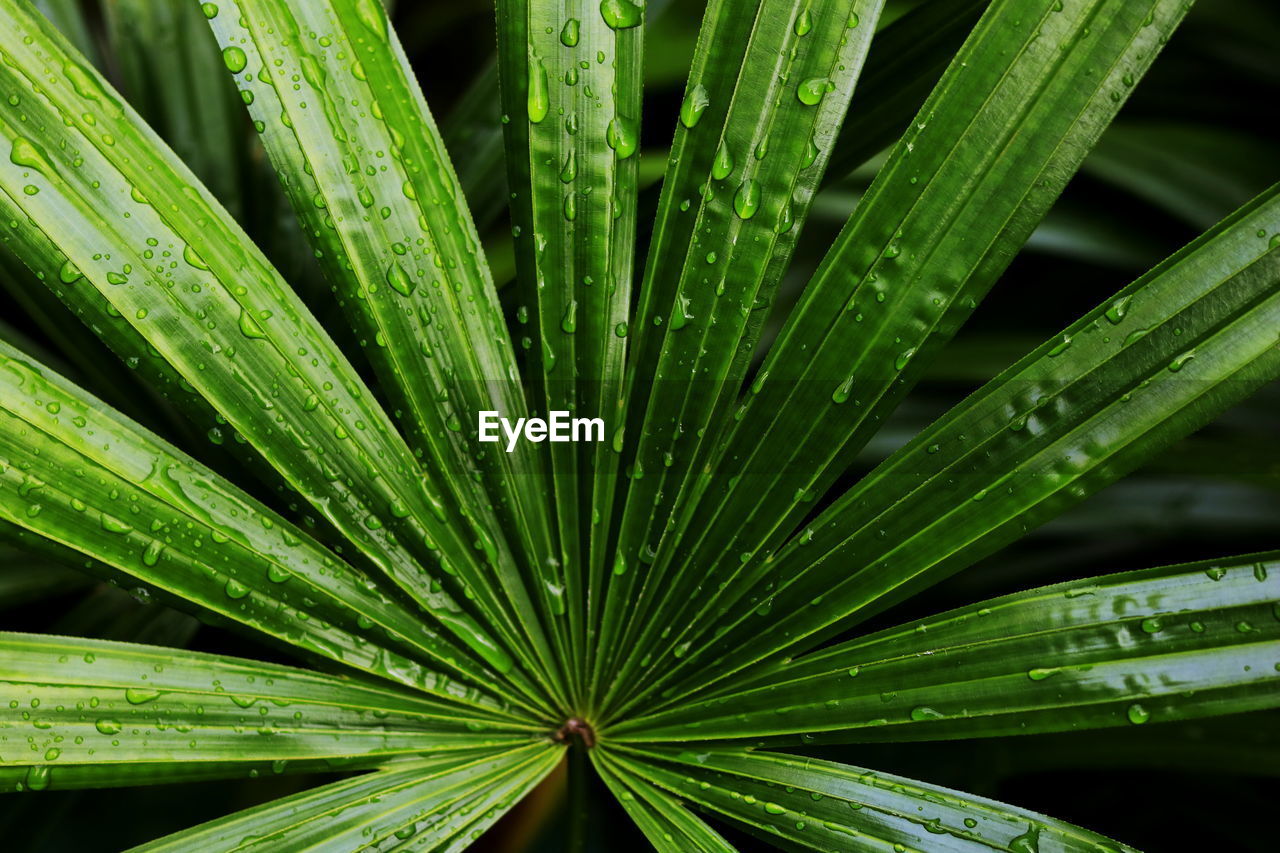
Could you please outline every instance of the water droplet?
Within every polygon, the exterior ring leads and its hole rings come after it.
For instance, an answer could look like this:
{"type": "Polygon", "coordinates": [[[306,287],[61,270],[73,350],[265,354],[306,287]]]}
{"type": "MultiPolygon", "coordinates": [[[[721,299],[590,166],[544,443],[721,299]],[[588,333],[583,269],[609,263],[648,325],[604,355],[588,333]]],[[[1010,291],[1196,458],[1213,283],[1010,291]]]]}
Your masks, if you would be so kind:
{"type": "Polygon", "coordinates": [[[566,21],[560,33],[560,40],[562,44],[568,47],[574,47],[579,43],[580,35],[580,21],[575,18],[571,18],[566,21]]]}
{"type": "Polygon", "coordinates": [[[756,213],[759,207],[760,199],[759,185],[754,180],[748,179],[742,182],[735,195],[733,201],[736,214],[744,220],[752,218],[756,213]]]}
{"type": "Polygon", "coordinates": [[[95,727],[99,733],[106,735],[112,735],[121,731],[122,727],[120,723],[116,720],[108,718],[100,718],[95,723],[95,727]]]}
{"type": "Polygon", "coordinates": [[[706,88],[701,84],[697,84],[687,93],[681,105],[680,114],[681,123],[687,128],[691,129],[696,126],[709,103],[709,98],[706,88]]]}
{"type": "Polygon", "coordinates": [[[935,709],[925,706],[921,706],[913,709],[910,713],[911,720],[919,722],[921,721],[945,719],[945,715],[935,709]]]}
{"type": "Polygon", "coordinates": [[[388,283],[391,288],[402,295],[407,297],[411,295],[414,289],[415,283],[404,269],[399,263],[393,263],[387,268],[386,278],[388,283]]]}
{"type": "Polygon", "coordinates": [[[714,180],[722,180],[728,176],[733,171],[734,165],[734,159],[727,146],[726,142],[722,140],[718,148],[713,162],[711,175],[714,180]]]}
{"type": "Polygon", "coordinates": [[[527,114],[531,123],[537,124],[544,120],[549,111],[550,103],[546,70],[541,60],[530,56],[528,71],[527,114]]]}
{"type": "Polygon", "coordinates": [[[561,324],[561,329],[567,334],[572,334],[576,332],[576,315],[578,304],[575,298],[570,300],[563,313],[561,324]]]}
{"type": "Polygon", "coordinates": [[[71,284],[83,277],[82,273],[68,258],[61,266],[58,273],[60,281],[66,284],[71,284]]]}
{"type": "Polygon", "coordinates": [[[126,700],[129,704],[136,705],[143,705],[156,699],[161,695],[159,690],[148,688],[127,688],[125,695],[126,700]]]}
{"type": "Polygon", "coordinates": [[[683,293],[677,295],[676,304],[673,308],[669,328],[674,331],[684,328],[692,317],[688,311],[689,299],[683,293]]]}
{"type": "Polygon", "coordinates": [[[557,358],[555,351],[551,346],[547,336],[543,336],[541,342],[542,359],[544,370],[549,373],[554,369],[557,358]]]}
{"type": "Polygon", "coordinates": [[[807,169],[815,163],[819,155],[820,151],[814,139],[810,138],[806,145],[803,159],[801,164],[801,168],[807,169]]]}
{"type": "Polygon", "coordinates": [[[1009,843],[1009,848],[1010,853],[1039,853],[1039,842],[1040,828],[1032,826],[1027,832],[1013,839],[1009,843]]]}
{"type": "Polygon", "coordinates": [[[810,12],[806,7],[796,19],[793,30],[796,35],[802,37],[809,33],[812,29],[812,17],[810,12]]]}
{"type": "Polygon", "coordinates": [[[1179,355],[1172,360],[1168,367],[1169,371],[1174,372],[1178,372],[1189,362],[1194,359],[1196,354],[1194,350],[1190,350],[1179,355]]]}
{"type": "Polygon", "coordinates": [[[183,257],[186,262],[194,268],[206,271],[210,270],[209,266],[201,257],[190,245],[186,245],[183,250],[183,257]]]}
{"type": "Polygon", "coordinates": [[[151,567],[156,565],[165,546],[158,540],[151,540],[145,548],[142,555],[142,561],[145,566],[151,567]]]}
{"type": "Polygon", "coordinates": [[[826,93],[828,82],[826,78],[809,78],[801,83],[797,89],[797,98],[803,104],[812,106],[820,103],[826,93]]]}
{"type": "Polygon", "coordinates": [[[783,205],[777,222],[774,229],[776,234],[780,235],[788,233],[794,225],[794,215],[791,203],[789,201],[783,205]]]}
{"type": "Polygon", "coordinates": [[[233,45],[225,48],[222,52],[224,64],[229,71],[237,74],[243,71],[247,65],[247,57],[243,49],[233,45]]]}
{"type": "Polygon", "coordinates": [[[1071,346],[1073,339],[1067,335],[1063,335],[1061,339],[1048,351],[1047,356],[1051,358],[1057,357],[1063,353],[1071,346]]]}
{"type": "Polygon", "coordinates": [[[1127,335],[1122,344],[1123,347],[1128,347],[1146,335],[1149,330],[1147,329],[1137,329],[1127,335]]]}
{"type": "Polygon", "coordinates": [[[606,24],[614,30],[636,27],[642,23],[644,15],[643,9],[628,0],[603,0],[600,4],[600,12],[606,24]]]}
{"type": "Polygon", "coordinates": [[[1133,724],[1140,725],[1150,721],[1151,713],[1138,703],[1133,703],[1128,708],[1126,713],[1128,720],[1133,724]]]}
{"type": "Polygon", "coordinates": [[[51,768],[45,765],[32,765],[27,770],[24,776],[24,784],[27,789],[33,791],[40,791],[45,790],[49,787],[51,779],[51,768]]]}
{"type": "Polygon", "coordinates": [[[606,142],[615,152],[619,159],[626,159],[634,154],[638,146],[638,134],[634,123],[618,115],[609,124],[606,131],[606,142]]]}
{"type": "Polygon", "coordinates": [[[239,322],[239,328],[241,332],[245,337],[253,339],[264,339],[267,337],[265,332],[257,321],[247,309],[242,308],[240,313],[239,322]]]}
{"type": "Polygon", "coordinates": [[[1114,325],[1121,323],[1125,317],[1132,299],[1132,295],[1117,298],[1105,312],[1106,319],[1114,325]]]}
{"type": "Polygon", "coordinates": [[[121,520],[107,514],[103,513],[100,518],[100,524],[103,530],[116,534],[126,534],[133,530],[132,526],[121,520]]]}
{"type": "Polygon", "coordinates": [[[205,2],[201,4],[202,12],[206,18],[211,20],[217,17],[219,10],[217,4],[210,2],[205,2]]]}

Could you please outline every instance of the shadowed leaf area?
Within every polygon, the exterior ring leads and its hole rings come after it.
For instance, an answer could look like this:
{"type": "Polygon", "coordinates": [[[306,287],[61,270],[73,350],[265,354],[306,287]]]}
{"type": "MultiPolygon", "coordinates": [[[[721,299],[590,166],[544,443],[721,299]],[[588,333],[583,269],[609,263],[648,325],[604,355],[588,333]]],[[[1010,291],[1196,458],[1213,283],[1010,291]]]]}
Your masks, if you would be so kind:
{"type": "Polygon", "coordinates": [[[1280,150],[1265,118],[1280,94],[1280,11],[1264,0],[455,0],[0,0],[0,793],[0,836],[13,851],[854,851],[858,853],[1097,853],[1274,849],[1280,698],[1280,150]]]}

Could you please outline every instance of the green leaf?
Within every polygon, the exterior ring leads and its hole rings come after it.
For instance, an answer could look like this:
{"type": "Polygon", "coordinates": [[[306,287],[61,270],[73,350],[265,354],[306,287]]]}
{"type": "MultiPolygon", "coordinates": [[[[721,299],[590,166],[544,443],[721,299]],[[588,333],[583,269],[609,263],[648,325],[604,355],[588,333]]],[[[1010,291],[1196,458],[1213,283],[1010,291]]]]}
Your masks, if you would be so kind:
{"type": "Polygon", "coordinates": [[[208,193],[91,69],[68,53],[64,42],[41,17],[24,7],[6,4],[0,11],[0,86],[12,94],[0,111],[0,130],[11,143],[9,163],[0,168],[0,209],[15,226],[4,233],[17,254],[48,281],[58,280],[58,270],[70,271],[69,298],[91,302],[105,298],[109,311],[138,333],[304,496],[373,562],[480,657],[499,670],[511,670],[513,658],[475,619],[450,607],[429,590],[434,582],[453,580],[448,570],[436,575],[423,567],[477,571],[483,551],[451,523],[438,485],[422,475],[421,467],[356,373],[308,311],[208,193]]]}
{"type": "MultiPolygon", "coordinates": [[[[25,267],[7,241],[0,249],[0,282],[28,320],[46,337],[62,358],[45,362],[58,368],[63,358],[74,371],[67,374],[98,396],[151,427],[177,438],[188,446],[205,448],[205,457],[226,471],[246,471],[284,499],[282,503],[296,503],[296,495],[254,449],[243,443],[226,422],[136,330],[123,320],[107,300],[75,292],[74,283],[82,274],[69,261],[56,268],[40,266],[25,267]],[[100,338],[100,342],[83,334],[85,325],[100,338]]],[[[54,243],[33,232],[24,236],[26,257],[57,258],[63,256],[54,243]]],[[[33,348],[29,341],[6,338],[29,354],[44,356],[40,348],[33,348]]],[[[314,515],[306,519],[308,525],[316,522],[314,515]]]]}
{"type": "Polygon", "coordinates": [[[682,806],[676,799],[612,759],[607,751],[597,750],[592,753],[592,761],[603,780],[657,851],[661,853],[722,853],[735,849],[717,833],[682,806]]]}
{"type": "Polygon", "coordinates": [[[866,66],[860,80],[856,105],[841,128],[833,145],[824,183],[828,184],[841,179],[898,140],[935,86],[991,0],[952,0],[948,2],[929,1],[920,4],[877,32],[866,66]]]}
{"type": "Polygon", "coordinates": [[[490,689],[497,678],[448,642],[425,630],[419,619],[302,532],[215,473],[4,344],[0,345],[0,518],[94,557],[133,577],[311,653],[418,688],[449,696],[448,682],[413,657],[490,689]]]}
{"type": "Polygon", "coordinates": [[[625,750],[625,762],[633,771],[679,796],[742,825],[762,830],[788,846],[827,851],[927,850],[938,853],[977,853],[991,850],[1018,853],[1049,849],[1069,853],[1134,853],[1134,849],[1078,827],[1023,809],[889,774],[820,760],[760,752],[733,751],[711,748],[686,751],[653,747],[643,751],[625,750]]]}
{"type": "Polygon", "coordinates": [[[705,616],[690,621],[704,630],[723,619],[714,641],[699,646],[696,635],[681,633],[670,640],[696,649],[677,668],[716,661],[718,679],[785,648],[811,644],[974,562],[1113,481],[1280,374],[1275,328],[1280,324],[1280,239],[1280,186],[1276,186],[1024,358],[918,436],[840,498],[775,555],[748,564],[744,574],[720,596],[694,597],[705,616]]]}
{"type": "MultiPolygon", "coordinates": [[[[1187,9],[1179,0],[1099,0],[1030,10],[1017,0],[998,0],[992,4],[886,164],[810,282],[704,469],[685,515],[666,550],[681,552],[675,570],[683,581],[667,585],[666,601],[705,603],[696,588],[743,587],[736,579],[746,563],[757,565],[784,542],[922,374],[933,357],[961,325],[1031,233],[1187,9]],[[714,566],[712,579],[690,567],[714,566]]],[[[650,651],[647,639],[636,650],[650,651]]]]}
{"type": "MultiPolygon", "coordinates": [[[[484,232],[507,212],[509,192],[504,161],[504,141],[501,96],[496,56],[483,67],[442,122],[440,128],[442,138],[456,168],[461,186],[478,228],[484,232]]],[[[652,26],[671,5],[670,0],[648,0],[644,5],[645,22],[652,26]]]]}
{"type": "MultiPolygon", "coordinates": [[[[522,345],[531,350],[535,408],[543,413],[561,411],[602,420],[604,428],[615,429],[620,421],[626,328],[633,275],[644,18],[640,5],[624,0],[578,5],[542,0],[498,0],[500,72],[503,111],[512,119],[504,126],[521,295],[522,345]]],[[[547,452],[554,488],[554,505],[559,538],[558,579],[547,579],[546,605],[555,618],[568,617],[568,628],[557,624],[563,646],[580,650],[580,661],[595,643],[586,636],[587,564],[596,585],[603,566],[607,525],[592,520],[610,518],[617,459],[600,428],[595,442],[551,444],[547,452]]],[[[583,673],[574,671],[575,701],[580,701],[583,673]]]]}
{"type": "Polygon", "coordinates": [[[1091,578],[1010,595],[890,629],[804,657],[769,674],[757,673],[711,699],[624,723],[610,737],[677,740],[804,735],[804,743],[952,739],[1137,725],[1280,706],[1280,552],[1091,578]]]}
{"type": "Polygon", "coordinates": [[[0,790],[19,790],[147,783],[176,779],[237,775],[255,767],[277,763],[272,770],[313,769],[321,762],[336,762],[336,766],[367,765],[390,756],[526,743],[529,735],[468,717],[446,705],[386,686],[375,686],[281,666],[193,652],[122,643],[0,632],[0,676],[8,700],[0,708],[0,790]]]}
{"type": "Polygon", "coordinates": [[[329,280],[334,286],[415,449],[442,490],[451,498],[446,525],[489,543],[488,565],[468,554],[453,565],[490,620],[503,627],[510,647],[533,646],[545,671],[548,653],[510,546],[527,565],[542,566],[551,550],[539,468],[526,444],[519,453],[478,452],[473,425],[480,410],[496,410],[511,418],[525,414],[513,353],[478,238],[433,121],[394,34],[378,4],[358,0],[289,4],[276,0],[238,0],[211,18],[224,55],[329,280]]]}
{"type": "Polygon", "coordinates": [[[405,847],[406,851],[439,851],[443,853],[458,853],[471,847],[474,840],[500,819],[506,812],[523,799],[552,771],[561,758],[558,752],[544,750],[542,763],[531,762],[521,775],[507,781],[499,787],[471,794],[455,808],[446,813],[445,820],[438,825],[430,825],[411,839],[405,847]]]}
{"type": "Polygon", "coordinates": [[[530,745],[501,752],[439,756],[344,780],[260,805],[134,848],[135,853],[196,850],[303,850],[347,851],[380,845],[394,845],[396,849],[435,849],[479,823],[489,824],[552,768],[560,752],[541,745],[530,745]]]}
{"type": "MultiPolygon", "coordinates": [[[[608,648],[630,648],[627,629],[646,616],[648,600],[669,583],[657,547],[689,475],[699,468],[701,440],[730,407],[776,287],[788,263],[867,52],[882,3],[878,0],[859,0],[852,4],[811,4],[804,0],[765,0],[745,7],[718,0],[708,5],[672,149],[640,297],[630,325],[635,334],[629,361],[624,456],[630,481],[618,524],[616,555],[602,613],[601,642],[608,648]]],[[[628,674],[606,680],[619,661],[611,659],[598,675],[602,686],[628,684],[628,674]]]]}
{"type": "MultiPolygon", "coordinates": [[[[44,267],[25,268],[7,244],[0,247],[0,284],[62,357],[70,361],[71,373],[62,367],[62,358],[46,359],[43,349],[24,339],[5,339],[63,372],[97,396],[155,430],[165,433],[189,448],[199,448],[203,459],[223,472],[255,478],[277,497],[277,505],[288,508],[290,518],[314,528],[330,542],[341,539],[324,520],[316,516],[282,477],[182,377],[147,340],[123,319],[107,300],[78,292],[74,285],[82,274],[68,262],[57,268],[56,275],[44,267]],[[101,342],[83,334],[85,325],[101,338],[101,342]]],[[[32,232],[26,247],[29,257],[63,257],[55,244],[32,232]]]]}

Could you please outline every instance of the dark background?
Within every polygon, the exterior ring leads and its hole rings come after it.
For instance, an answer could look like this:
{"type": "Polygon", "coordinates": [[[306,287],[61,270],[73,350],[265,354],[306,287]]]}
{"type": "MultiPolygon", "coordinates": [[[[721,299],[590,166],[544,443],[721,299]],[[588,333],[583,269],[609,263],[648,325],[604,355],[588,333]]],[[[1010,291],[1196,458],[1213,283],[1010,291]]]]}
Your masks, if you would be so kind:
{"type": "MultiPolygon", "coordinates": [[[[1280,144],[1273,124],[1280,99],[1280,5],[1271,0],[1201,0],[1040,229],[911,399],[867,450],[850,481],[995,373],[1280,177],[1280,144]]],[[[969,742],[825,748],[813,754],[914,777],[1012,803],[1089,827],[1147,851],[1275,851],[1275,804],[1280,801],[1280,721],[1275,714],[1257,714],[1192,724],[969,742]]],[[[1280,524],[1280,392],[1275,385],[1136,473],[1002,552],[881,618],[896,622],[1019,588],[1101,573],[1274,548],[1280,524]]],[[[323,781],[325,777],[292,776],[134,789],[16,795],[0,799],[0,851],[115,851],[323,781]]],[[[284,659],[273,649],[108,587],[68,579],[63,592],[32,601],[0,600],[0,628],[134,639],[269,659],[284,659]]],[[[437,119],[444,121],[494,53],[492,4],[470,0],[402,0],[393,18],[437,119]]],[[[703,4],[676,1],[649,31],[642,171],[651,182],[660,179],[703,4]]],[[[782,315],[873,176],[878,158],[819,195],[779,303],[782,315]]],[[[561,850],[563,779],[558,773],[476,845],[480,851],[561,850]]],[[[280,236],[274,182],[257,180],[251,161],[241,172],[242,220],[282,269],[301,280],[314,275],[304,256],[280,236]]],[[[60,342],[24,308],[21,289],[36,284],[0,265],[0,331],[56,359],[60,342]]],[[[649,849],[624,813],[601,794],[594,846],[610,850],[649,849]]],[[[508,225],[501,216],[484,230],[498,280],[511,274],[508,225]]],[[[110,58],[121,37],[92,2],[93,39],[110,58]]],[[[39,560],[0,543],[0,567],[43,570],[39,560]]],[[[718,825],[742,850],[773,849],[718,825]]],[[[238,156],[254,159],[253,136],[246,122],[238,156]]],[[[106,73],[119,81],[124,70],[108,59],[106,73]]],[[[909,8],[912,2],[889,2],[891,14],[909,8]]]]}

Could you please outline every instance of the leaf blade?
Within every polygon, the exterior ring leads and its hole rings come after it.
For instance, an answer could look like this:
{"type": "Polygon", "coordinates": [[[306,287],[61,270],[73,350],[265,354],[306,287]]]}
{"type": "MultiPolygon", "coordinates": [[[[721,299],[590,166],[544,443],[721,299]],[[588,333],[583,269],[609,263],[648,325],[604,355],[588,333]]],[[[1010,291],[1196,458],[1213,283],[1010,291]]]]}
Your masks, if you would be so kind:
{"type": "Polygon", "coordinates": [[[737,822],[757,828],[795,846],[828,851],[893,849],[894,844],[910,849],[976,853],[983,850],[1038,849],[1038,844],[1076,853],[1133,853],[1133,849],[1072,825],[1030,811],[897,776],[819,760],[766,753],[709,749],[694,753],[654,747],[639,753],[627,750],[628,764],[658,785],[737,822]]]}
{"type": "Polygon", "coordinates": [[[1272,553],[1083,579],[1001,597],[835,646],[721,692],[714,701],[684,705],[655,730],[638,721],[629,724],[649,738],[767,737],[781,743],[783,733],[805,736],[804,743],[954,739],[1115,727],[1256,710],[1280,705],[1280,672],[1273,667],[1280,652],[1280,555],[1272,553]]]}
{"type": "Polygon", "coordinates": [[[527,737],[514,730],[479,733],[469,730],[466,716],[448,705],[389,687],[379,687],[271,664],[133,644],[0,632],[5,690],[13,698],[0,711],[5,741],[13,742],[35,722],[36,739],[8,752],[0,779],[7,790],[127,784],[162,781],[170,770],[177,779],[242,772],[250,766],[294,761],[307,768],[328,760],[365,765],[399,755],[519,743],[527,737]]]}
{"type": "MultiPolygon", "coordinates": [[[[1162,0],[1138,6],[1101,0],[1059,8],[1045,5],[1030,15],[1021,3],[992,3],[824,259],[782,331],[698,483],[694,502],[676,530],[692,532],[677,542],[683,552],[680,566],[711,565],[715,584],[733,586],[742,565],[769,559],[918,379],[931,358],[957,330],[1029,236],[1123,100],[1127,82],[1136,82],[1185,12],[1185,4],[1162,0]]],[[[697,600],[691,588],[702,579],[690,573],[667,594],[674,603],[697,600]]]]}
{"type": "Polygon", "coordinates": [[[340,302],[358,333],[415,451],[439,486],[450,526],[469,531],[484,544],[497,579],[465,551],[455,566],[491,619],[503,627],[509,644],[535,669],[545,669],[548,653],[536,619],[515,617],[532,612],[518,564],[540,566],[551,547],[543,510],[541,473],[525,446],[517,453],[477,453],[472,425],[481,410],[499,410],[517,418],[524,410],[513,352],[479,240],[433,120],[388,20],[376,4],[344,0],[297,5],[271,0],[239,0],[210,20],[226,56],[234,56],[235,78],[274,165],[340,302]],[[523,647],[530,645],[537,655],[530,660],[523,647]]]}
{"type": "MultiPolygon", "coordinates": [[[[814,642],[826,630],[862,619],[1010,541],[1115,479],[1260,387],[1280,371],[1280,357],[1268,331],[1280,309],[1280,250],[1267,239],[1280,215],[1280,187],[1274,187],[1024,358],[923,432],[843,496],[771,560],[755,563],[751,581],[734,589],[735,601],[751,601],[729,617],[736,626],[680,664],[725,654],[750,635],[751,653],[728,668],[735,672],[771,644],[749,617],[768,602],[787,614],[771,621],[766,633],[777,630],[775,650],[814,642]],[[846,577],[828,559],[855,551],[863,570],[846,577]],[[777,590],[764,592],[770,576],[784,578],[777,590]]],[[[719,602],[721,613],[731,613],[732,604],[719,602]]]]}
{"type": "Polygon", "coordinates": [[[441,498],[366,387],[308,311],[208,193],[93,71],[84,67],[42,17],[12,3],[2,8],[4,64],[0,81],[27,94],[19,102],[28,122],[17,128],[12,110],[0,113],[0,128],[14,146],[0,173],[0,206],[19,225],[4,235],[31,266],[54,280],[65,262],[76,272],[75,299],[106,299],[109,308],[142,336],[324,515],[408,594],[416,599],[474,653],[498,670],[511,670],[515,659],[471,615],[434,604],[424,566],[476,564],[473,545],[443,521],[441,498]],[[176,258],[153,272],[157,254],[176,258]],[[32,79],[56,67],[37,87],[32,79]],[[43,146],[24,135],[38,132],[43,146]],[[61,240],[51,254],[48,240],[61,240]]]}
{"type": "Polygon", "coordinates": [[[649,783],[642,777],[630,772],[625,765],[612,759],[608,752],[595,750],[592,754],[592,761],[603,780],[657,851],[661,853],[723,853],[735,850],[718,833],[688,812],[681,804],[662,789],[649,783]]]}
{"type": "Polygon", "coordinates": [[[11,348],[0,346],[0,518],[99,560],[124,573],[296,647],[401,683],[433,691],[437,676],[414,657],[486,687],[498,680],[452,645],[424,631],[418,619],[291,524],[192,459],[11,348]],[[373,628],[387,632],[379,641],[373,628]]]}
{"type": "MultiPolygon", "coordinates": [[[[511,118],[504,130],[520,286],[529,328],[524,339],[532,360],[537,409],[602,419],[591,444],[555,443],[547,449],[558,536],[557,571],[544,581],[544,604],[554,622],[569,621],[560,628],[563,648],[579,650],[581,659],[595,643],[588,638],[585,609],[589,579],[598,577],[603,560],[600,526],[592,517],[609,518],[617,459],[604,441],[620,415],[625,341],[616,330],[626,323],[630,302],[635,233],[644,23],[644,10],[631,2],[576,5],[544,0],[499,0],[499,78],[504,113],[511,118]]],[[[570,671],[577,703],[585,700],[582,671],[570,671]]]]}
{"type": "Polygon", "coordinates": [[[509,793],[513,780],[527,787],[528,768],[546,773],[546,747],[530,746],[460,758],[439,757],[337,782],[264,804],[133,848],[136,853],[195,849],[230,850],[272,850],[287,845],[289,849],[352,850],[372,843],[394,845],[394,850],[415,849],[418,844],[448,840],[458,822],[468,827],[494,811],[501,814],[504,809],[480,809],[481,818],[465,816],[498,792],[509,793]]]}
{"type": "MultiPolygon", "coordinates": [[[[840,121],[852,96],[882,4],[877,0],[813,6],[798,0],[765,0],[743,10],[721,1],[708,5],[664,184],[638,305],[631,326],[636,336],[629,356],[625,434],[620,445],[628,479],[614,546],[617,555],[600,616],[602,644],[639,650],[629,637],[663,585],[667,556],[661,544],[691,474],[700,467],[704,437],[716,435],[744,373],[767,306],[789,260],[840,121]]],[[[609,694],[628,679],[616,658],[597,668],[596,678],[609,694]]]]}

